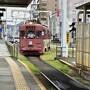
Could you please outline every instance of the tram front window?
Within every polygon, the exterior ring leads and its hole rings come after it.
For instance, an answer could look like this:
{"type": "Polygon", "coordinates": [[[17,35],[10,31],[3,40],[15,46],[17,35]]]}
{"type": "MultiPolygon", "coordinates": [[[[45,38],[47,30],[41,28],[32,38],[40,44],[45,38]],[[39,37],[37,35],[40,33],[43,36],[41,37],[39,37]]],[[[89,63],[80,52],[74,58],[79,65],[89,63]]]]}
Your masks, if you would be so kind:
{"type": "Polygon", "coordinates": [[[42,38],[44,36],[44,32],[42,31],[37,31],[36,34],[36,38],[42,38]]]}
{"type": "Polygon", "coordinates": [[[36,34],[36,38],[41,38],[41,31],[37,31],[36,34]]]}
{"type": "Polygon", "coordinates": [[[39,39],[37,38],[43,38],[41,37],[45,34],[41,32],[43,31],[28,31],[27,34],[27,38],[35,39],[35,38],[39,39]]]}
{"type": "Polygon", "coordinates": [[[27,38],[31,38],[31,39],[35,38],[35,32],[33,31],[28,31],[27,34],[27,38]]]}

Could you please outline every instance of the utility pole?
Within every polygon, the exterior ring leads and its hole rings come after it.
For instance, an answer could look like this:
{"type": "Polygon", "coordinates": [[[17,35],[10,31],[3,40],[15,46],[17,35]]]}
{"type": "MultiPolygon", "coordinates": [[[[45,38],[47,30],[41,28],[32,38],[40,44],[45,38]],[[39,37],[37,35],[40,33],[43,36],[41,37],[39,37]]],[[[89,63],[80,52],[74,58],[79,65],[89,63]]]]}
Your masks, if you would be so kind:
{"type": "MultiPolygon", "coordinates": [[[[61,17],[62,21],[61,19],[62,23],[61,28],[61,41],[62,53],[63,58],[64,57],[68,57],[68,45],[66,41],[66,34],[68,30],[68,26],[67,17],[67,0],[61,0],[61,13],[62,13],[61,17]]],[[[60,5],[60,2],[59,3],[60,5]]]]}

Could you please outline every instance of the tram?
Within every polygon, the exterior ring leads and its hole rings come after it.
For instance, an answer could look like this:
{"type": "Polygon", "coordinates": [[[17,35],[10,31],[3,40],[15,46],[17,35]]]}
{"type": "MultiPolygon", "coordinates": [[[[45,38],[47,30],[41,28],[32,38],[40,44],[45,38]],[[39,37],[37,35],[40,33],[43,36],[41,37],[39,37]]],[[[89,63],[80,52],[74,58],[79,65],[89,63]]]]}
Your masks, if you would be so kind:
{"type": "Polygon", "coordinates": [[[41,25],[43,24],[38,24],[30,22],[26,23],[25,23],[21,25],[20,25],[19,29],[20,35],[20,43],[19,47],[20,45],[19,49],[20,47],[20,52],[25,55],[33,54],[37,54],[40,55],[44,53],[44,52],[49,50],[50,48],[50,31],[47,26],[41,25]]]}

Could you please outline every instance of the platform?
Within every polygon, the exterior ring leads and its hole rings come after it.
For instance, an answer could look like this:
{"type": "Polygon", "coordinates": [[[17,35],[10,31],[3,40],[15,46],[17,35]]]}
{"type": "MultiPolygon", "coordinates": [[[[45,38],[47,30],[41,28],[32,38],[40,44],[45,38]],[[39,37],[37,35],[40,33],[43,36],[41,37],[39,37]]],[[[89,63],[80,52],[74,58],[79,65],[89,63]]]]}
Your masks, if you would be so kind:
{"type": "Polygon", "coordinates": [[[11,56],[8,50],[4,40],[1,39],[0,42],[0,57],[11,56]]]}
{"type": "Polygon", "coordinates": [[[34,73],[32,77],[31,73],[26,69],[28,68],[24,68],[26,67],[18,61],[17,61],[12,58],[11,57],[11,56],[8,50],[4,40],[0,40],[0,90],[43,90],[45,89],[41,89],[41,88],[38,84],[36,80],[34,78],[33,79],[34,73]]]}
{"type": "Polygon", "coordinates": [[[9,65],[4,58],[0,58],[0,90],[16,90],[15,85],[12,74],[11,70],[9,66],[9,65]]]}

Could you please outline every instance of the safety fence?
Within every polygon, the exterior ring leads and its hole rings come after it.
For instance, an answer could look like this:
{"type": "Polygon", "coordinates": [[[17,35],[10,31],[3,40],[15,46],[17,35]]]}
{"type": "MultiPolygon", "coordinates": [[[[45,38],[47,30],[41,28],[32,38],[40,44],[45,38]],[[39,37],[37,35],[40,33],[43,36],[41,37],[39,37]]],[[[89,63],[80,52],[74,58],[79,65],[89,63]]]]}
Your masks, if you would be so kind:
{"type": "Polygon", "coordinates": [[[6,42],[7,47],[11,55],[11,57],[16,58],[14,59],[18,59],[19,48],[18,47],[18,43],[14,43],[12,44],[8,42],[6,42]]]}
{"type": "Polygon", "coordinates": [[[82,68],[86,70],[90,70],[90,24],[88,23],[80,23],[77,25],[76,38],[76,46],[77,44],[76,49],[77,52],[76,53],[77,62],[77,66],[82,68]]]}
{"type": "MultiPolygon", "coordinates": [[[[65,49],[67,48],[65,47],[56,46],[56,55],[62,57],[64,52],[65,54],[67,51],[65,49]]],[[[76,56],[76,48],[68,48],[68,55],[67,57],[71,57],[75,58],[76,56]]]]}

